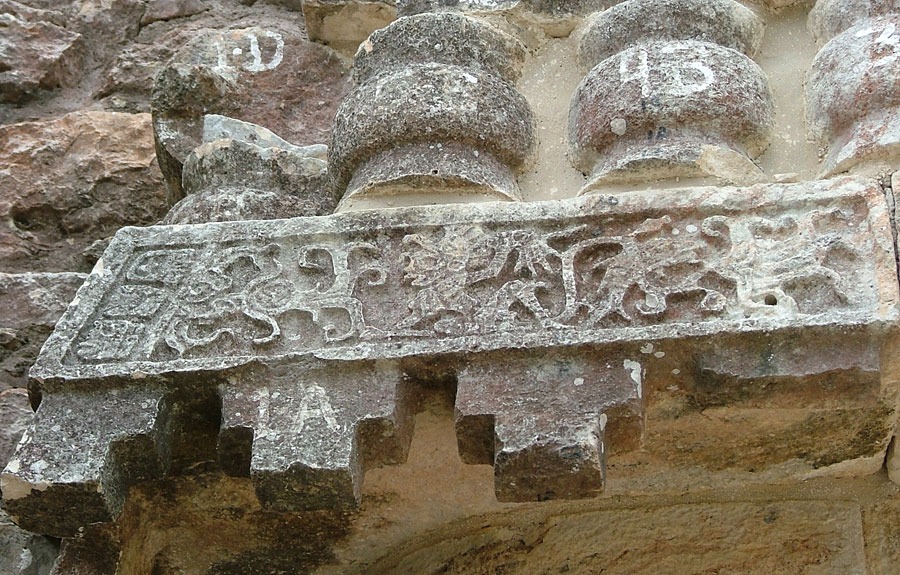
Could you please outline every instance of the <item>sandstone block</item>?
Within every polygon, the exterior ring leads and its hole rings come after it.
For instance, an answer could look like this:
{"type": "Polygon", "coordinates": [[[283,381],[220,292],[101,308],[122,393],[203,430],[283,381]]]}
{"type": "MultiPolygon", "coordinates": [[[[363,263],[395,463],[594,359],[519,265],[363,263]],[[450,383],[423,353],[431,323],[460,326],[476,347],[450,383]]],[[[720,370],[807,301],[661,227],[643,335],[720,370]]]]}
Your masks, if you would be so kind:
{"type": "Polygon", "coordinates": [[[224,31],[207,31],[192,39],[157,76],[151,97],[157,151],[173,204],[182,198],[182,165],[191,151],[202,143],[204,115],[220,114],[264,126],[296,145],[320,144],[328,141],[335,109],[349,87],[349,75],[340,58],[322,46],[309,42],[302,27],[269,17],[256,25],[224,31]]]}
{"type": "Polygon", "coordinates": [[[155,158],[149,114],[130,114],[91,111],[70,113],[58,119],[0,126],[0,164],[7,168],[0,172],[0,186],[4,191],[0,201],[0,265],[6,272],[89,271],[95,261],[82,255],[95,241],[107,238],[123,225],[140,225],[157,222],[166,210],[165,189],[155,158]]]}
{"type": "Polygon", "coordinates": [[[750,11],[731,1],[662,0],[655,2],[625,2],[592,18],[580,41],[579,56],[583,66],[590,69],[572,99],[569,116],[570,158],[575,166],[590,177],[582,194],[600,186],[656,179],[710,177],[734,183],[751,184],[767,179],[751,160],[768,147],[774,106],[765,74],[747,55],[755,52],[761,42],[762,24],[750,11]]]}
{"type": "MultiPolygon", "coordinates": [[[[386,552],[372,571],[402,573],[478,572],[486,563],[498,572],[520,575],[537,572],[588,573],[734,573],[755,574],[792,572],[837,575],[848,573],[890,573],[866,562],[868,544],[864,545],[860,506],[853,501],[813,501],[793,500],[768,502],[686,502],[605,509],[567,508],[563,511],[493,517],[469,530],[458,530],[386,552]]],[[[896,531],[888,523],[883,530],[892,536],[896,531]]]]}
{"type": "Polygon", "coordinates": [[[0,51],[3,55],[3,60],[0,64],[0,102],[20,104],[37,95],[40,91],[74,86],[80,79],[82,66],[87,50],[81,34],[65,29],[65,17],[52,11],[32,9],[12,0],[4,0],[0,5],[0,24],[5,32],[0,40],[0,51]]]}
{"type": "Polygon", "coordinates": [[[896,80],[900,71],[900,12],[863,20],[832,39],[823,47],[814,60],[806,83],[807,120],[811,136],[826,149],[821,176],[825,177],[853,169],[894,169],[900,154],[900,87],[896,80]]]}
{"type": "Polygon", "coordinates": [[[337,193],[343,196],[344,206],[364,206],[368,196],[413,196],[422,185],[430,188],[431,201],[468,201],[472,199],[520,199],[515,174],[530,157],[535,146],[534,119],[529,105],[511,83],[525,49],[515,40],[487,24],[451,12],[406,17],[373,34],[360,49],[353,68],[357,85],[338,109],[329,155],[329,169],[337,193]]]}
{"type": "Polygon", "coordinates": [[[390,24],[397,16],[396,2],[391,0],[302,0],[302,11],[310,40],[322,42],[349,56],[354,54],[361,43],[373,32],[390,24]]]}

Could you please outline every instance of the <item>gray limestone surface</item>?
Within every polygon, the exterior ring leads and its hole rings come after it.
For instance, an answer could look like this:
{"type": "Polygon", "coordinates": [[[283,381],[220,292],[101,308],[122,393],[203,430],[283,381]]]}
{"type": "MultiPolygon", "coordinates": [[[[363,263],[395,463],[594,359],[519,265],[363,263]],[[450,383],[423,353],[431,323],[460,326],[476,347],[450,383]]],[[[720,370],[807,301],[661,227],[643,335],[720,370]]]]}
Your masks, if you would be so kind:
{"type": "Polygon", "coordinates": [[[608,10],[594,13],[587,21],[579,40],[579,61],[586,71],[615,54],[637,44],[666,41],[695,40],[717,44],[739,51],[752,58],[758,51],[762,41],[764,26],[763,21],[749,9],[732,0],[632,0],[616,4],[608,10]]]}

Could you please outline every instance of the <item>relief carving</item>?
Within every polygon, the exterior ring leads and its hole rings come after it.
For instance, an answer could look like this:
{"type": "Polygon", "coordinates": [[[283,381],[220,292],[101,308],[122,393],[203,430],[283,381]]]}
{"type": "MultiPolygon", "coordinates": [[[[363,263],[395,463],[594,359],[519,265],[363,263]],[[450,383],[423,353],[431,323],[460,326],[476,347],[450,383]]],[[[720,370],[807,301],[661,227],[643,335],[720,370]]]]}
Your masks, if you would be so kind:
{"type": "Polygon", "coordinates": [[[80,360],[90,362],[269,354],[369,343],[399,343],[496,334],[636,328],[664,323],[690,323],[762,317],[790,318],[848,307],[858,249],[847,233],[866,218],[849,206],[768,217],[761,215],[686,217],[677,213],[616,219],[588,217],[497,223],[483,221],[401,228],[355,241],[335,234],[255,238],[255,243],[225,246],[210,242],[203,248],[154,249],[134,255],[123,276],[72,348],[80,360]],[[107,341],[114,336],[121,344],[110,348],[107,341]]]}

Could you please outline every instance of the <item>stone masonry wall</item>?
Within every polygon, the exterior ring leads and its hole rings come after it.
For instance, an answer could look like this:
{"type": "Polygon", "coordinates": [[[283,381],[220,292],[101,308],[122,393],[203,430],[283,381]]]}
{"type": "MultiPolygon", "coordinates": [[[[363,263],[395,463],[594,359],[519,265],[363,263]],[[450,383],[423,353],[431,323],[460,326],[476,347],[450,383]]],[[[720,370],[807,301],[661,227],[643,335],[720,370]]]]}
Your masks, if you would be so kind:
{"type": "Polygon", "coordinates": [[[894,194],[900,173],[900,4],[895,0],[586,0],[551,2],[511,0],[0,0],[0,464],[0,573],[74,575],[277,573],[895,573],[900,562],[900,459],[895,454],[900,378],[900,291],[894,194]]]}

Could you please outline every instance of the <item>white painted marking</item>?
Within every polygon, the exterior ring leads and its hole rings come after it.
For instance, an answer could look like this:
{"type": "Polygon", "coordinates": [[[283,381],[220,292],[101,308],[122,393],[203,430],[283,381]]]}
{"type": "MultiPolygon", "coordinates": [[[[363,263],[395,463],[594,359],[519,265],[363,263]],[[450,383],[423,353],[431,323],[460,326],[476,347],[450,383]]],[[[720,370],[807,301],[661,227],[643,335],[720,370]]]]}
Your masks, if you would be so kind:
{"type": "Polygon", "coordinates": [[[637,82],[640,84],[642,97],[648,97],[651,93],[649,77],[649,72],[648,55],[645,50],[641,49],[637,51],[637,62],[633,69],[630,69],[630,65],[629,58],[625,57],[621,58],[619,67],[620,81],[624,84],[631,82],[637,82]]]}
{"type": "MultiPolygon", "coordinates": [[[[268,63],[263,61],[263,56],[258,37],[253,33],[246,33],[244,37],[248,40],[249,51],[252,58],[251,62],[244,62],[241,67],[245,70],[254,73],[275,69],[283,60],[285,43],[281,34],[273,31],[265,31],[264,36],[275,41],[275,51],[268,63]]],[[[217,41],[214,45],[217,53],[217,64],[214,69],[220,73],[236,67],[229,62],[229,53],[221,43],[217,41]]],[[[244,49],[240,47],[235,47],[230,50],[230,54],[235,57],[241,57],[244,53],[244,49]]]]}
{"type": "Polygon", "coordinates": [[[265,36],[276,41],[276,46],[275,54],[268,63],[263,63],[258,40],[255,34],[250,33],[246,34],[250,42],[250,51],[254,61],[250,64],[243,67],[250,72],[260,72],[274,69],[283,61],[284,42],[283,37],[276,32],[266,31],[265,36]]]}
{"type": "Polygon", "coordinates": [[[642,398],[642,367],[640,363],[636,361],[626,359],[623,363],[623,367],[630,372],[630,376],[635,384],[635,389],[638,398],[642,398]]]}
{"type": "Polygon", "coordinates": [[[336,414],[328,398],[326,390],[317,384],[313,383],[304,390],[295,431],[302,431],[308,421],[316,419],[323,419],[330,430],[334,431],[340,431],[341,427],[337,421],[336,414]]]}

